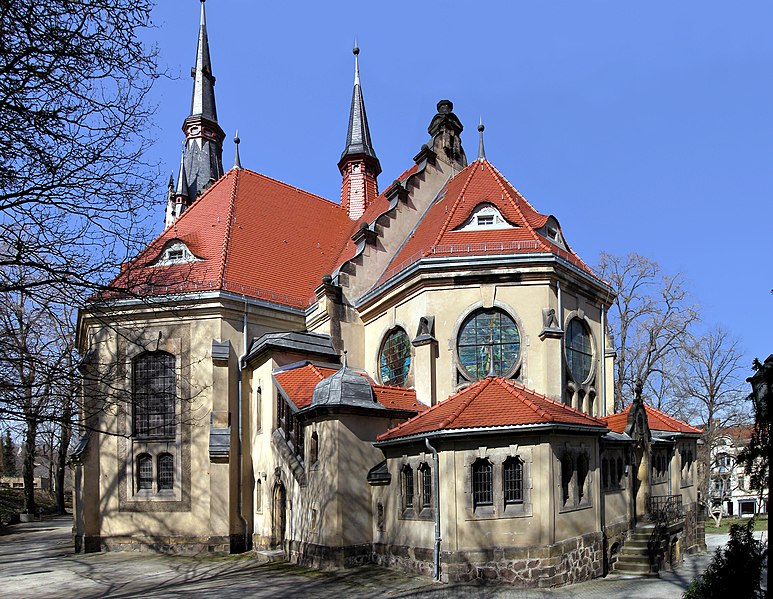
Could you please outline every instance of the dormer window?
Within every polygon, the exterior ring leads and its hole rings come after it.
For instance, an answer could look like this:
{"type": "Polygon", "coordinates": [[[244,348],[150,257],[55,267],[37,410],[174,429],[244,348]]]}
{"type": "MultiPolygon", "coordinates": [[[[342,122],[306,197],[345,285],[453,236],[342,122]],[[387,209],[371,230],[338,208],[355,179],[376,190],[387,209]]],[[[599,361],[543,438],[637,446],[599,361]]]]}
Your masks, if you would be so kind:
{"type": "Polygon", "coordinates": [[[508,222],[494,205],[488,203],[484,203],[478,205],[472,212],[469,218],[459,227],[454,230],[461,231],[474,231],[488,229],[511,229],[515,227],[508,222]]]}
{"type": "Polygon", "coordinates": [[[555,218],[551,216],[548,219],[546,223],[538,232],[552,242],[562,248],[566,249],[565,244],[558,223],[555,218]]]}
{"type": "Polygon", "coordinates": [[[155,263],[156,266],[162,266],[188,263],[198,260],[183,242],[177,240],[168,245],[163,251],[155,263]]]}

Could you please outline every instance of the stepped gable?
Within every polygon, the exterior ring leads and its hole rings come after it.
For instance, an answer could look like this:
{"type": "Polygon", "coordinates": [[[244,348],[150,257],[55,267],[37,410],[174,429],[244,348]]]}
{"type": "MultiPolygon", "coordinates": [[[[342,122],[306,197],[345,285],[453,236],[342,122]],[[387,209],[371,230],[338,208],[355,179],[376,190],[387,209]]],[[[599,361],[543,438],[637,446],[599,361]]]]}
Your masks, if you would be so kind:
{"type": "MultiPolygon", "coordinates": [[[[644,404],[644,408],[647,415],[650,430],[672,433],[694,434],[697,435],[703,434],[703,431],[652,407],[648,405],[644,404]]],[[[602,418],[612,432],[620,433],[624,433],[628,422],[629,413],[632,406],[630,405],[622,411],[602,418]]]]}
{"type": "MultiPolygon", "coordinates": [[[[311,405],[314,389],[318,383],[339,371],[337,368],[322,366],[308,362],[284,370],[274,371],[273,378],[285,396],[300,410],[311,405]]],[[[416,392],[412,389],[375,384],[366,373],[356,372],[367,380],[373,389],[377,401],[385,408],[420,412],[428,409],[416,400],[416,392]]]]}
{"type": "Polygon", "coordinates": [[[469,429],[508,427],[532,425],[555,425],[586,426],[606,430],[605,423],[601,420],[550,399],[545,396],[511,381],[498,377],[486,377],[422,413],[379,436],[377,441],[385,441],[433,432],[469,429]]]}
{"type": "MultiPolygon", "coordinates": [[[[324,274],[333,271],[345,240],[351,235],[352,224],[341,205],[246,169],[232,169],[210,188],[136,258],[123,269],[112,285],[125,291],[120,296],[147,296],[196,291],[222,290],[296,308],[305,308],[310,304],[324,274]],[[154,265],[167,246],[176,241],[182,241],[195,257],[196,261],[180,264],[154,265]]],[[[102,300],[120,295],[115,292],[103,295],[102,300]]]]}
{"type": "Polygon", "coordinates": [[[539,214],[532,206],[499,172],[489,161],[484,159],[473,162],[448,182],[446,189],[429,209],[401,249],[393,259],[378,283],[384,283],[420,259],[431,256],[463,256],[501,254],[551,253],[564,259],[597,279],[601,280],[567,245],[565,250],[537,231],[548,223],[550,216],[539,214]],[[455,230],[467,221],[476,207],[485,203],[495,206],[511,227],[463,231],[455,230]]]}

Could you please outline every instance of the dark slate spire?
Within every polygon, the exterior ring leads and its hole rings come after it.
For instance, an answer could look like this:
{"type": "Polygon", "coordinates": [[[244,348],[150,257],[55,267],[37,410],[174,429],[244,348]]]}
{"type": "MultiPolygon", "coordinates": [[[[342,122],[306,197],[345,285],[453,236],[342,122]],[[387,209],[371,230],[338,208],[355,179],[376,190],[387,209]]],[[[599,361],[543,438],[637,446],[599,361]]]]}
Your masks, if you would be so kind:
{"type": "Polygon", "coordinates": [[[201,0],[201,16],[195,67],[190,71],[194,81],[190,114],[183,123],[183,130],[186,136],[185,168],[188,192],[191,202],[212,183],[220,178],[224,172],[222,162],[222,143],[226,135],[218,124],[214,90],[215,80],[212,70],[207,31],[204,0],[201,0]]]}
{"type": "Polygon", "coordinates": [[[190,116],[200,115],[217,123],[217,115],[214,90],[215,78],[212,74],[212,70],[206,24],[205,5],[205,0],[201,0],[200,28],[196,58],[196,66],[191,70],[191,74],[194,79],[194,84],[190,116]]]}
{"type": "Polygon", "coordinates": [[[170,191],[165,220],[165,226],[170,226],[182,213],[190,205],[190,201],[185,164],[186,158],[185,151],[183,151],[176,185],[172,189],[173,180],[170,176],[170,191]]]}
{"type": "Polygon", "coordinates": [[[366,156],[372,158],[378,165],[377,174],[381,172],[380,165],[372,145],[367,118],[360,82],[358,57],[360,50],[356,42],[353,51],[355,58],[355,74],[348,129],[345,149],[342,154],[340,164],[345,161],[348,156],[366,156]]]}
{"type": "Polygon", "coordinates": [[[482,116],[478,125],[479,137],[479,145],[477,161],[485,161],[486,159],[485,151],[484,146],[484,137],[483,133],[485,129],[485,127],[482,122],[482,116]]]}

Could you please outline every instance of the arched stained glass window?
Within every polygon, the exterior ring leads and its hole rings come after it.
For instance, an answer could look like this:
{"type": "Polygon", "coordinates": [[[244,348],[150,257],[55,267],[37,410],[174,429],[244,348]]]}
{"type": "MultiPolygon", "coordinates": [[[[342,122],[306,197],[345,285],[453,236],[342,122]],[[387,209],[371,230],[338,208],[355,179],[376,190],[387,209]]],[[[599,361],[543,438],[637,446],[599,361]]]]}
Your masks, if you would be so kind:
{"type": "Polygon", "coordinates": [[[475,380],[484,378],[491,372],[498,376],[509,376],[517,364],[520,352],[520,335],[514,320],[502,310],[495,308],[475,311],[465,320],[460,329],[457,344],[459,361],[469,377],[475,380]]]}
{"type": "Polygon", "coordinates": [[[390,385],[401,386],[405,385],[410,368],[411,358],[411,345],[409,337],[402,328],[394,328],[386,337],[383,342],[379,357],[379,370],[381,382],[385,385],[390,385]]]}
{"type": "Polygon", "coordinates": [[[472,464],[472,481],[473,503],[474,507],[493,505],[493,487],[492,464],[488,460],[478,459],[472,464]]]}
{"type": "Polygon", "coordinates": [[[174,487],[174,457],[170,454],[166,453],[158,456],[158,490],[172,490],[174,487]]]}
{"type": "Polygon", "coordinates": [[[176,434],[175,406],[176,394],[175,357],[165,352],[146,352],[137,357],[133,364],[134,426],[134,435],[139,438],[173,438],[176,434]]]}
{"type": "Polygon", "coordinates": [[[519,458],[515,457],[510,457],[504,462],[503,469],[503,488],[505,505],[519,503],[523,503],[523,464],[519,458]]]}
{"type": "Polygon", "coordinates": [[[148,490],[152,489],[153,477],[153,462],[152,457],[148,454],[140,454],[137,458],[137,490],[148,490]]]}
{"type": "Polygon", "coordinates": [[[593,351],[591,337],[588,329],[585,323],[578,318],[573,318],[569,323],[567,328],[565,341],[567,366],[574,381],[578,383],[582,383],[586,381],[590,375],[593,355],[593,351]]]}

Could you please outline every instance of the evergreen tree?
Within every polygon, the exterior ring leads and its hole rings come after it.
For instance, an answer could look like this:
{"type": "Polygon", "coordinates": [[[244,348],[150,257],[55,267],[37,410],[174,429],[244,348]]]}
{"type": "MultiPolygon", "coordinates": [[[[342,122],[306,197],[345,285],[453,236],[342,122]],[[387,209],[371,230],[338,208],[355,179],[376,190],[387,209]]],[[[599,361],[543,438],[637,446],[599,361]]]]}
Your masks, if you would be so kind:
{"type": "Polygon", "coordinates": [[[3,458],[2,469],[4,476],[17,476],[18,473],[16,465],[15,452],[15,448],[11,436],[10,430],[6,430],[6,434],[3,441],[2,454],[3,458]]]}

